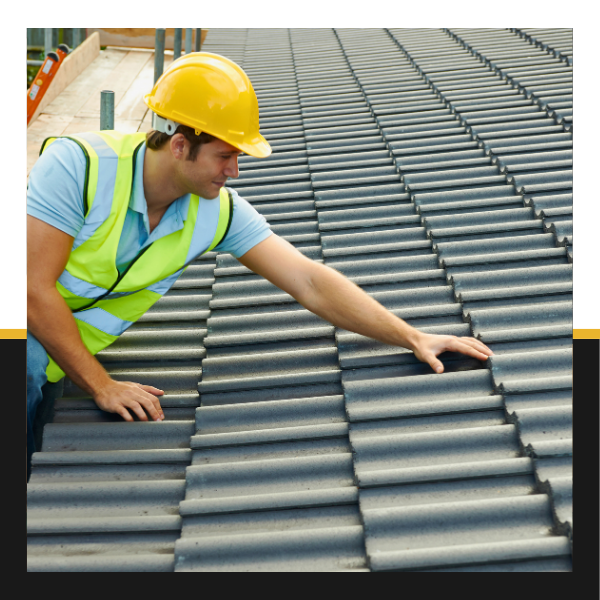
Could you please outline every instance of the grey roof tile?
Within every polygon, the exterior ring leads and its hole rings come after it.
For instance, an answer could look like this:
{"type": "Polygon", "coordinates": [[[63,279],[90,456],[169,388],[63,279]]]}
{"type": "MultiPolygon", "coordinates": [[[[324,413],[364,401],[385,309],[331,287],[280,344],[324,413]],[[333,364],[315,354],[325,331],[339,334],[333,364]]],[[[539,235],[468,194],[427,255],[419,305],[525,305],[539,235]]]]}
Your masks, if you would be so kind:
{"type": "Polygon", "coordinates": [[[388,509],[381,511],[374,510],[365,515],[367,549],[371,570],[411,570],[452,565],[465,565],[482,564],[527,558],[539,558],[569,556],[570,550],[567,540],[562,537],[553,537],[540,533],[540,521],[549,529],[551,525],[545,517],[548,511],[547,496],[538,495],[513,499],[509,501],[492,499],[484,501],[448,503],[436,509],[421,507],[388,509]],[[476,522],[483,542],[473,543],[473,531],[476,522]],[[435,536],[428,532],[437,530],[439,534],[435,536]]]}
{"type": "MultiPolygon", "coordinates": [[[[530,383],[539,379],[540,390],[544,390],[546,386],[553,386],[545,389],[569,389],[572,369],[572,350],[568,348],[544,352],[532,352],[520,354],[511,354],[500,356],[493,356],[489,358],[494,385],[499,390],[501,385],[505,388],[516,387],[526,382],[530,383]]],[[[562,307],[557,306],[556,316],[559,312],[562,307]]]]}
{"type": "MultiPolygon", "coordinates": [[[[192,517],[226,515],[244,515],[246,518],[254,513],[258,513],[264,517],[269,511],[274,510],[280,511],[285,510],[287,514],[308,509],[325,508],[330,514],[333,507],[350,506],[356,511],[356,506],[358,499],[358,490],[353,487],[343,487],[330,489],[287,492],[275,494],[261,494],[250,496],[234,496],[229,498],[205,499],[205,498],[185,500],[180,504],[180,512],[182,516],[187,517],[184,536],[189,536],[194,524],[199,520],[192,517]]],[[[208,534],[204,526],[199,532],[204,536],[208,534]]],[[[240,533],[239,529],[235,532],[240,533]]]]}
{"type": "Polygon", "coordinates": [[[513,395],[505,394],[504,399],[507,412],[509,414],[520,408],[537,408],[542,407],[565,406],[572,404],[572,390],[567,389],[556,391],[513,395]]]}
{"type": "Polygon", "coordinates": [[[416,409],[418,414],[423,414],[423,405],[447,402],[433,408],[441,412],[462,412],[459,407],[465,405],[464,401],[470,398],[481,400],[485,406],[489,406],[487,396],[492,394],[492,384],[489,372],[484,369],[463,372],[445,373],[440,376],[431,374],[405,378],[394,376],[394,371],[386,372],[387,377],[380,378],[381,369],[360,369],[360,379],[349,379],[349,372],[343,372],[342,379],[349,421],[374,420],[403,416],[416,409]],[[402,396],[398,397],[398,389],[402,389],[402,396]],[[443,381],[444,386],[438,385],[443,381]],[[404,408],[405,403],[409,408],[404,408]]]}
{"type": "Polygon", "coordinates": [[[172,534],[163,542],[146,536],[136,538],[131,545],[127,544],[127,538],[121,534],[113,544],[99,544],[95,536],[86,543],[79,540],[73,544],[73,536],[66,536],[55,541],[54,548],[48,544],[43,547],[43,554],[37,555],[32,547],[32,542],[28,542],[27,572],[172,572],[174,568],[174,544],[180,533],[172,534]],[[76,554],[52,556],[51,552],[63,546],[68,541],[76,554]],[[111,554],[110,550],[128,552],[124,555],[119,553],[111,554]],[[143,550],[139,552],[139,546],[143,546],[143,550]]]}
{"type": "Polygon", "coordinates": [[[476,463],[464,463],[442,469],[438,467],[420,469],[422,474],[430,473],[432,477],[425,476],[414,481],[399,481],[397,485],[392,485],[381,487],[372,487],[360,490],[360,505],[365,510],[391,508],[395,507],[440,504],[465,500],[471,501],[502,497],[511,497],[528,495],[534,492],[535,486],[532,461],[528,458],[508,459],[510,460],[483,461],[476,463]],[[436,479],[434,472],[443,477],[436,479]]]}
{"type": "Polygon", "coordinates": [[[523,208],[523,202],[521,197],[512,195],[507,195],[503,197],[489,198],[482,198],[473,200],[445,202],[422,204],[415,203],[415,210],[422,216],[428,216],[428,214],[438,213],[457,214],[477,212],[479,210],[488,210],[508,208],[523,208]]]}
{"type": "Polygon", "coordinates": [[[563,440],[567,440],[572,439],[572,408],[571,403],[565,405],[524,408],[520,408],[510,415],[510,420],[516,423],[522,445],[525,447],[538,441],[563,440]]]}
{"type": "Polygon", "coordinates": [[[483,255],[491,256],[496,253],[507,253],[512,252],[541,250],[554,248],[554,240],[552,235],[548,234],[532,234],[528,235],[512,236],[508,238],[504,237],[499,237],[485,241],[487,253],[482,253],[481,242],[474,240],[460,240],[448,242],[439,242],[434,245],[435,252],[439,255],[442,260],[448,260],[454,258],[483,255]]]}
{"type": "MultiPolygon", "coordinates": [[[[242,444],[226,446],[217,446],[210,448],[198,448],[193,451],[192,465],[222,465],[229,464],[240,465],[252,462],[278,460],[294,460],[304,458],[350,454],[347,432],[336,437],[319,437],[314,431],[312,436],[301,438],[301,434],[311,433],[306,431],[300,432],[287,431],[278,436],[273,434],[279,440],[271,441],[258,441],[253,444],[242,444]],[[294,439],[295,434],[299,439],[294,439]]],[[[270,506],[267,496],[259,493],[262,499],[256,499],[253,504],[266,502],[266,507],[270,506]]],[[[281,475],[283,485],[287,485],[289,473],[281,475]]],[[[248,490],[248,494],[255,498],[257,495],[248,490]]],[[[294,508],[288,504],[287,508],[294,508]]],[[[355,499],[350,502],[356,502],[356,497],[355,499]]]]}
{"type": "Polygon", "coordinates": [[[176,516],[179,501],[182,500],[186,485],[184,480],[169,481],[58,483],[32,483],[27,487],[28,519],[28,527],[32,532],[41,533],[43,528],[47,533],[94,532],[99,528],[106,531],[131,530],[165,530],[161,527],[174,528],[168,524],[175,520],[169,518],[162,523],[157,519],[151,520],[145,525],[141,519],[159,517],[166,515],[176,516]],[[109,524],[103,524],[107,516],[123,518],[113,529],[109,524]],[[125,517],[133,520],[137,517],[141,520],[130,529],[125,522],[125,517]],[[43,523],[44,517],[48,518],[48,523],[43,523]]]}
{"type": "Polygon", "coordinates": [[[552,478],[561,478],[569,476],[572,472],[573,466],[573,460],[571,456],[567,457],[534,459],[536,475],[541,482],[552,478]]]}
{"type": "Polygon", "coordinates": [[[205,339],[206,346],[218,346],[222,336],[241,336],[240,342],[244,340],[244,336],[258,335],[267,331],[289,331],[295,328],[305,329],[320,328],[330,330],[331,325],[304,308],[275,312],[271,311],[260,314],[254,314],[251,320],[245,315],[223,315],[215,314],[208,320],[208,335],[205,339]]]}
{"type": "Polygon", "coordinates": [[[538,327],[568,324],[572,319],[572,301],[558,301],[538,304],[521,305],[519,312],[506,308],[472,309],[465,310],[465,316],[476,334],[486,331],[497,331],[507,329],[519,329],[527,327],[538,327]]]}
{"type": "Polygon", "coordinates": [[[292,352],[268,353],[238,357],[223,356],[216,358],[207,357],[203,360],[202,377],[203,384],[213,380],[226,379],[236,374],[248,377],[255,375],[286,373],[303,373],[309,370],[326,370],[337,369],[337,352],[334,346],[317,349],[299,350],[292,352]]]}
{"type": "Polygon", "coordinates": [[[189,448],[189,438],[193,433],[194,420],[190,421],[138,422],[132,423],[120,422],[107,424],[101,423],[51,423],[45,426],[42,452],[101,451],[132,450],[141,450],[189,448]]]}
{"type": "Polygon", "coordinates": [[[554,266],[523,269],[516,268],[505,270],[499,270],[486,273],[457,273],[450,276],[450,282],[454,288],[455,292],[460,293],[464,301],[468,301],[463,294],[477,290],[494,290],[500,294],[502,289],[510,289],[534,286],[542,286],[564,284],[569,284],[572,290],[572,278],[573,274],[571,265],[556,265],[554,266]]]}
{"type": "Polygon", "coordinates": [[[216,498],[249,495],[264,495],[307,490],[321,490],[352,486],[353,482],[352,458],[350,453],[338,453],[313,456],[251,461],[231,462],[190,466],[187,470],[186,500],[198,498],[216,498]]]}
{"type": "Polygon", "coordinates": [[[344,401],[343,395],[309,398],[297,398],[286,400],[249,403],[245,404],[214,406],[215,407],[204,406],[196,412],[196,429],[203,434],[231,433],[248,431],[253,432],[265,430],[269,431],[281,428],[306,427],[324,424],[341,424],[345,422],[344,401]]]}
{"type": "MultiPolygon", "coordinates": [[[[488,270],[500,270],[514,268],[531,268],[545,266],[566,264],[567,255],[564,248],[553,248],[532,250],[528,253],[524,251],[505,252],[496,254],[491,253],[450,257],[441,261],[441,265],[446,268],[448,274],[472,272],[482,272],[488,270]]],[[[505,239],[509,236],[514,237],[528,237],[531,232],[527,231],[520,232],[516,231],[498,235],[499,240],[505,239]]],[[[481,239],[486,239],[485,235],[469,237],[474,241],[481,243],[481,239]]]]}
{"type": "Polygon", "coordinates": [[[210,393],[204,392],[201,394],[202,402],[202,406],[218,406],[228,404],[251,403],[256,402],[285,400],[299,398],[318,397],[342,394],[342,389],[339,381],[329,381],[317,383],[307,383],[295,384],[293,381],[291,385],[267,388],[247,389],[239,391],[216,392],[210,393]]]}
{"type": "Polygon", "coordinates": [[[438,466],[487,460],[495,460],[515,458],[519,455],[519,449],[516,430],[513,426],[485,424],[487,426],[476,426],[459,429],[412,433],[385,434],[376,430],[368,437],[355,438],[351,432],[350,439],[355,457],[355,468],[358,477],[375,471],[404,470],[410,468],[438,466]],[[402,454],[402,460],[397,459],[402,454]]]}
{"type": "Polygon", "coordinates": [[[195,538],[186,536],[176,543],[176,572],[197,571],[334,571],[354,570],[365,567],[362,527],[357,525],[285,531],[242,533],[236,535],[195,538]]]}

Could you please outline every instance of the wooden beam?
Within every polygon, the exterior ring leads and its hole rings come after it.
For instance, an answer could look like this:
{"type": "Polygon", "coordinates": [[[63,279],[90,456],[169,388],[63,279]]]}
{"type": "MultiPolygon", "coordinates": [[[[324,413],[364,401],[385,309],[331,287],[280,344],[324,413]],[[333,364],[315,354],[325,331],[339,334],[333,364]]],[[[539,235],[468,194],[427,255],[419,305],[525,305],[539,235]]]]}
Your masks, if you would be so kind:
{"type": "MultiPolygon", "coordinates": [[[[88,29],[88,32],[98,32],[100,36],[100,46],[106,46],[128,47],[141,48],[149,48],[154,49],[155,43],[155,29],[147,28],[99,28],[95,29],[88,29]]],[[[174,28],[166,28],[165,45],[166,49],[173,50],[174,46],[174,28]]],[[[204,44],[208,29],[202,29],[202,45],[204,44]]],[[[192,48],[194,47],[195,35],[195,28],[194,31],[194,39],[192,42],[192,48]]]]}

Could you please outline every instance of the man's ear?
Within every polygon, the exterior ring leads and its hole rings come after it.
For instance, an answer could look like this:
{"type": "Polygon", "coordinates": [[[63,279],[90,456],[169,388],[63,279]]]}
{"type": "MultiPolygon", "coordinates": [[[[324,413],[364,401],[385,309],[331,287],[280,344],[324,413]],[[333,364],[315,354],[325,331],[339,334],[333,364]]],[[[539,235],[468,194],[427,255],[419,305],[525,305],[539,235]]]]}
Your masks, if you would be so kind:
{"type": "Polygon", "coordinates": [[[180,160],[185,158],[187,152],[189,152],[188,143],[184,135],[180,133],[176,133],[171,137],[170,144],[170,149],[172,154],[175,159],[180,160]]]}

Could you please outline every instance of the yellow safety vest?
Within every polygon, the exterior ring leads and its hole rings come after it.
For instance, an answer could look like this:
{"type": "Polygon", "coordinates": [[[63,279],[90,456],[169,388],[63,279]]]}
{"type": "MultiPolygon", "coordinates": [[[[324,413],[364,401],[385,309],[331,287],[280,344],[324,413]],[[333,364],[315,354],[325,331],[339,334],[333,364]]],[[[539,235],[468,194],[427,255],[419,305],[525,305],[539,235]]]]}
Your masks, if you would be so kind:
{"type": "MultiPolygon", "coordinates": [[[[184,269],[198,256],[213,249],[224,239],[229,229],[233,213],[232,194],[225,188],[221,188],[218,213],[210,224],[198,219],[200,199],[197,195],[191,195],[188,213],[182,228],[157,240],[142,250],[123,273],[119,273],[116,264],[117,251],[131,195],[136,156],[146,137],[144,133],[125,134],[114,131],[99,131],[65,137],[77,143],[83,151],[86,158],[86,173],[84,187],[85,223],[75,239],[66,268],[55,285],[73,313],[84,345],[94,355],[112,343],[170,289],[184,269]],[[199,237],[207,240],[207,236],[194,235],[194,231],[211,226],[215,233],[208,248],[197,248],[199,237]]],[[[49,382],[59,381],[65,374],[50,356],[46,372],[49,382]]],[[[40,154],[58,138],[54,137],[44,140],[40,154]]]]}

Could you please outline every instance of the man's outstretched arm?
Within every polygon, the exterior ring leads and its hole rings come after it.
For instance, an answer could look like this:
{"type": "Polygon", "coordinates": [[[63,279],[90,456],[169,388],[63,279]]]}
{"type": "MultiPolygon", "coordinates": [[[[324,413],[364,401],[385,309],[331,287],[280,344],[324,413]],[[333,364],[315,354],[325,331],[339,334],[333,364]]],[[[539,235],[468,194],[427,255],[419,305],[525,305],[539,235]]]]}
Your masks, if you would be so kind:
{"type": "Polygon", "coordinates": [[[307,309],[336,326],[377,340],[387,344],[404,347],[412,350],[418,359],[429,364],[438,374],[443,372],[443,366],[437,356],[445,351],[454,351],[485,361],[493,352],[482,343],[471,337],[462,337],[428,334],[419,331],[396,316],[337,271],[307,258],[286,241],[276,235],[272,235],[239,258],[240,262],[292,296],[307,309]]]}
{"type": "Polygon", "coordinates": [[[73,237],[34,217],[27,215],[28,237],[28,295],[28,328],[73,382],[92,396],[98,406],[105,411],[118,413],[127,421],[134,420],[127,409],[132,411],[142,420],[148,420],[145,411],[155,420],[162,420],[164,415],[157,397],[162,391],[152,387],[130,382],[119,382],[112,379],[95,357],[91,355],[83,343],[74,318],[65,301],[56,288],[56,282],[65,268],[73,243],[73,237]]]}

